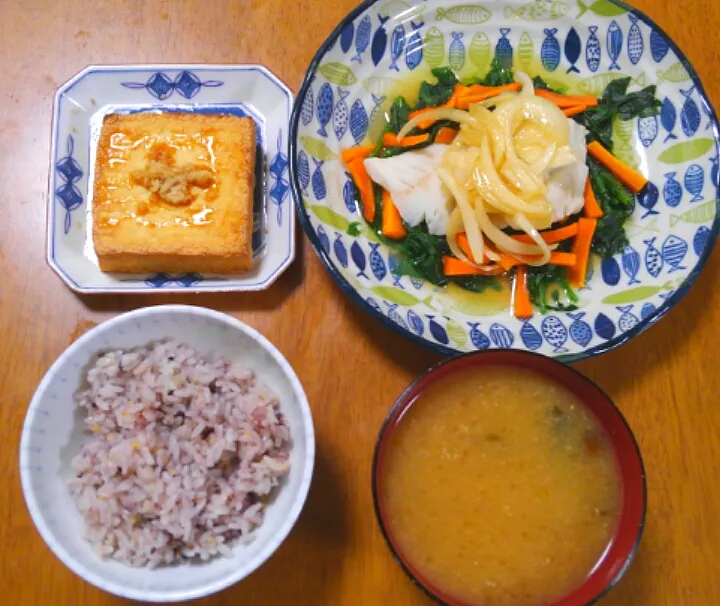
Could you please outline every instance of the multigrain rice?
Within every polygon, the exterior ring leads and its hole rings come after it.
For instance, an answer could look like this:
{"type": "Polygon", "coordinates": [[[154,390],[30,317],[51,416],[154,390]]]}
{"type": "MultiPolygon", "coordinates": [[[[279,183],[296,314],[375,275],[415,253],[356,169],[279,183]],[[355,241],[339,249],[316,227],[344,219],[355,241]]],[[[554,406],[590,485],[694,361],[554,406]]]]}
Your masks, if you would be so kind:
{"type": "Polygon", "coordinates": [[[72,462],[76,476],[69,487],[85,523],[87,538],[99,554],[135,566],[155,566],[193,558],[205,560],[218,554],[230,555],[230,541],[247,539],[262,521],[264,507],[288,469],[289,431],[275,394],[247,368],[218,356],[206,361],[193,349],[176,341],[160,341],[141,348],[105,352],[87,372],[87,384],[76,396],[78,405],[88,410],[84,423],[92,436],[72,462]]]}

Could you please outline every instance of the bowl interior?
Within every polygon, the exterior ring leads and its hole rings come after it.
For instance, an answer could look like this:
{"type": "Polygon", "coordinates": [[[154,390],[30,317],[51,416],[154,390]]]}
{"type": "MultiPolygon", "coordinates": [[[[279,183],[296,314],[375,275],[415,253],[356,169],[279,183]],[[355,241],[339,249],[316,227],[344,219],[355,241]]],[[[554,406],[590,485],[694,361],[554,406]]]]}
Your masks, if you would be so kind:
{"type": "Polygon", "coordinates": [[[460,370],[485,366],[519,367],[532,370],[564,386],[580,399],[604,429],[612,445],[622,486],[622,499],[621,512],[617,530],[606,552],[583,584],[571,593],[548,606],[574,606],[591,602],[613,586],[618,581],[631,561],[642,533],[646,504],[645,476],[641,457],[634,437],[623,416],[604,392],[587,378],[570,367],[546,357],[537,354],[507,350],[499,350],[458,356],[431,369],[412,384],[398,399],[389,413],[381,430],[376,447],[373,469],[373,490],[376,512],[381,528],[392,551],[407,573],[429,593],[454,606],[463,606],[426,581],[419,572],[406,560],[393,536],[393,529],[387,523],[382,498],[383,475],[388,438],[399,425],[414,403],[428,387],[460,370]]]}
{"type": "Polygon", "coordinates": [[[308,403],[297,377],[279,352],[262,336],[231,317],[204,309],[179,306],[145,308],[120,316],[102,324],[83,336],[66,350],[46,375],[33,398],[24,426],[21,448],[21,476],[27,504],[36,526],[52,550],[73,571],[93,584],[110,592],[130,598],[157,601],[188,599],[217,591],[246,576],[266,560],[287,535],[298,516],[308,492],[314,461],[314,434],[308,403]],[[98,352],[112,348],[137,346],[166,337],[175,337],[207,356],[216,352],[247,365],[276,392],[291,431],[290,472],[267,511],[252,543],[234,546],[232,557],[213,559],[205,563],[179,565],[154,569],[134,568],[98,557],[84,538],[83,521],[69,493],[68,482],[72,475],[71,462],[86,436],[83,431],[82,412],[74,408],[73,395],[83,380],[83,370],[98,352]]]}

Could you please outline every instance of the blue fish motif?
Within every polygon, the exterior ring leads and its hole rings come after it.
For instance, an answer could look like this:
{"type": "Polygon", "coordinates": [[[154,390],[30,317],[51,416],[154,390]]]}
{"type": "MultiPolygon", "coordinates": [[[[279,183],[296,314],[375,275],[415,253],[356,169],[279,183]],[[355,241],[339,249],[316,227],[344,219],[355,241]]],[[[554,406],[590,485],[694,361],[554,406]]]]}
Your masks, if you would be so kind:
{"type": "Polygon", "coordinates": [[[652,210],[657,203],[659,198],[659,190],[652,182],[648,182],[644,188],[638,193],[636,198],[639,205],[646,209],[647,212],[644,213],[641,218],[643,219],[649,216],[659,214],[658,211],[652,210]]]}
{"type": "Polygon", "coordinates": [[[429,321],[428,324],[430,333],[434,339],[442,344],[447,345],[449,342],[449,338],[444,328],[436,321],[432,315],[426,315],[429,321]]]}
{"type": "Polygon", "coordinates": [[[613,20],[608,28],[607,37],[607,43],[608,53],[611,59],[610,70],[619,70],[621,69],[617,62],[618,59],[622,50],[623,33],[617,22],[613,20]]]}
{"type": "Polygon", "coordinates": [[[686,241],[674,235],[671,235],[667,237],[662,246],[662,253],[663,259],[670,267],[669,273],[679,270],[687,269],[681,265],[681,264],[688,250],[688,245],[686,241]]]}
{"type": "Polygon", "coordinates": [[[343,187],[343,200],[345,205],[349,212],[354,213],[358,210],[357,206],[356,197],[356,189],[353,181],[351,177],[348,173],[344,173],[346,174],[346,181],[343,187]]]}
{"type": "Polygon", "coordinates": [[[452,41],[449,48],[449,63],[451,68],[456,71],[460,71],[465,63],[465,48],[463,43],[461,40],[463,33],[459,32],[452,32],[452,41]]]}
{"type": "Polygon", "coordinates": [[[566,73],[579,73],[579,69],[575,65],[579,58],[581,53],[581,41],[579,35],[573,26],[569,31],[564,44],[564,53],[570,65],[566,73]]]}
{"type": "Polygon", "coordinates": [[[682,130],[687,137],[693,137],[699,128],[701,120],[700,112],[696,103],[691,97],[695,89],[693,86],[692,89],[679,91],[685,98],[681,111],[680,117],[682,130]]]}
{"type": "Polygon", "coordinates": [[[414,70],[422,62],[423,56],[423,45],[422,38],[419,32],[423,25],[422,21],[419,25],[416,25],[414,21],[411,21],[411,26],[412,32],[408,39],[405,50],[405,58],[406,64],[409,70],[414,70]]]}
{"type": "Polygon", "coordinates": [[[408,328],[404,320],[397,311],[398,304],[392,304],[385,302],[389,309],[387,314],[388,318],[397,324],[403,329],[407,331],[408,328]]]}
{"type": "Polygon", "coordinates": [[[359,271],[356,277],[362,277],[368,279],[368,277],[365,272],[367,266],[367,262],[365,254],[362,248],[357,241],[353,241],[351,246],[350,253],[351,258],[359,271]]]}
{"type": "Polygon", "coordinates": [[[336,238],[333,244],[333,250],[338,260],[344,269],[348,267],[348,256],[347,251],[341,237],[340,233],[336,232],[336,238]]]}
{"type": "Polygon", "coordinates": [[[382,281],[387,274],[387,269],[384,261],[378,249],[380,245],[377,243],[370,243],[371,251],[369,257],[371,270],[378,282],[382,281]]]}
{"type": "Polygon", "coordinates": [[[695,235],[693,239],[693,249],[696,255],[700,257],[704,251],[708,241],[711,231],[708,227],[704,226],[700,226],[697,230],[695,235]]]}
{"type": "Polygon", "coordinates": [[[513,61],[513,49],[507,37],[511,30],[510,28],[500,28],[501,37],[498,41],[495,48],[495,59],[502,68],[509,69],[512,67],[513,61]]]}
{"type": "Polygon", "coordinates": [[[509,348],[513,345],[514,339],[513,333],[508,329],[502,325],[495,323],[490,327],[489,334],[490,338],[495,345],[500,348],[509,348]]]}
{"type": "Polygon", "coordinates": [[[402,275],[397,275],[395,272],[401,262],[398,256],[392,253],[388,254],[388,268],[393,279],[393,286],[405,290],[401,283],[402,275]]]}
{"type": "Polygon", "coordinates": [[[579,312],[577,313],[567,313],[568,317],[574,321],[570,324],[569,332],[570,338],[578,345],[581,347],[586,347],[592,339],[593,335],[592,329],[589,324],[581,319],[585,316],[585,312],[579,312]]]}
{"type": "Polygon", "coordinates": [[[652,58],[656,63],[660,63],[665,57],[669,50],[669,44],[662,35],[657,30],[653,29],[650,35],[650,46],[652,58]]]}
{"type": "Polygon", "coordinates": [[[348,127],[348,122],[349,116],[348,107],[345,99],[349,96],[349,92],[338,87],[337,91],[339,99],[334,108],[333,113],[333,129],[338,140],[342,139],[348,127]]]}
{"type": "Polygon", "coordinates": [[[559,41],[554,37],[558,30],[555,28],[550,29],[543,29],[545,37],[541,47],[541,60],[543,65],[547,71],[552,72],[556,70],[559,64],[561,55],[559,41]]]}
{"type": "Polygon", "coordinates": [[[544,318],[541,325],[542,334],[547,342],[554,348],[554,353],[561,353],[569,351],[564,346],[568,339],[569,334],[566,328],[560,319],[555,316],[549,316],[544,318]]]}
{"type": "Polygon", "coordinates": [[[598,26],[590,26],[589,28],[590,34],[586,46],[585,56],[588,69],[592,72],[597,72],[601,62],[602,52],[601,45],[597,36],[598,26]]]}
{"type": "Polygon", "coordinates": [[[490,348],[491,344],[489,338],[481,331],[479,327],[479,323],[468,322],[471,330],[469,334],[471,341],[476,348],[480,350],[484,350],[490,348]]]}
{"type": "Polygon", "coordinates": [[[677,114],[675,107],[668,97],[665,98],[661,107],[660,116],[660,121],[662,126],[668,133],[664,140],[666,142],[671,139],[677,139],[677,136],[672,132],[674,129],[676,124],[677,114]]]}
{"type": "Polygon", "coordinates": [[[661,273],[664,263],[661,252],[653,245],[657,237],[652,238],[643,242],[647,245],[647,247],[644,258],[645,265],[648,272],[652,277],[656,277],[661,273]]]}
{"type": "Polygon", "coordinates": [[[300,182],[302,193],[307,195],[308,187],[310,183],[310,169],[307,155],[303,149],[298,154],[298,177],[300,182]]]}
{"type": "Polygon", "coordinates": [[[325,128],[330,121],[332,116],[334,102],[334,98],[332,88],[329,83],[325,83],[321,88],[318,95],[316,109],[316,113],[320,128],[317,132],[317,134],[323,137],[327,137],[327,132],[325,128]]]}
{"type": "Polygon", "coordinates": [[[595,331],[600,337],[606,340],[609,340],[613,338],[616,332],[615,326],[611,319],[601,312],[596,318],[594,323],[595,331]]]}
{"type": "Polygon", "coordinates": [[[650,147],[657,137],[659,130],[659,124],[657,116],[651,116],[639,119],[637,125],[639,138],[644,147],[646,148],[650,147]]]}
{"type": "Polygon", "coordinates": [[[372,308],[381,313],[382,313],[382,309],[378,303],[372,298],[368,297],[370,298],[367,298],[367,302],[372,308]]]}
{"type": "Polygon", "coordinates": [[[601,274],[605,283],[611,286],[614,286],[618,284],[621,276],[620,267],[616,259],[612,257],[603,258],[601,262],[601,274]]]}
{"type": "Polygon", "coordinates": [[[666,182],[663,188],[663,196],[666,204],[671,207],[677,207],[681,202],[683,194],[683,189],[679,182],[675,180],[676,172],[670,172],[665,174],[666,182]]]}
{"type": "Polygon", "coordinates": [[[638,22],[638,17],[632,13],[628,14],[631,24],[628,34],[627,45],[627,49],[628,57],[633,65],[636,65],[640,60],[644,51],[644,42],[642,34],[637,22],[638,22]]]}
{"type": "Polygon", "coordinates": [[[379,16],[381,24],[373,36],[371,47],[371,57],[374,65],[377,66],[385,55],[387,44],[387,33],[383,24],[388,20],[379,16]]]}
{"type": "Polygon", "coordinates": [[[424,281],[420,279],[410,276],[410,280],[413,286],[418,290],[423,287],[424,283],[424,281]]]}
{"type": "Polygon", "coordinates": [[[523,320],[524,323],[520,331],[520,336],[522,341],[527,348],[534,351],[541,347],[543,341],[542,337],[535,327],[531,324],[529,320],[523,320]]]}
{"type": "Polygon", "coordinates": [[[314,196],[318,201],[322,200],[326,197],[327,193],[325,181],[322,171],[322,166],[325,162],[313,158],[316,168],[312,176],[311,183],[314,196]]]}
{"type": "Polygon", "coordinates": [[[330,242],[329,238],[322,225],[318,225],[317,232],[318,238],[321,244],[322,249],[329,255],[330,251],[330,242]]]}
{"type": "Polygon", "coordinates": [[[369,125],[369,119],[363,103],[359,98],[353,104],[350,113],[350,131],[356,145],[359,145],[366,135],[369,125]]]}
{"type": "Polygon", "coordinates": [[[697,202],[703,200],[702,193],[704,186],[704,170],[699,164],[692,164],[686,171],[684,178],[684,185],[688,192],[693,196],[690,202],[697,202]]]}
{"type": "Polygon", "coordinates": [[[405,46],[406,39],[405,38],[405,30],[403,24],[398,24],[394,29],[391,38],[390,48],[391,56],[391,63],[389,69],[399,71],[399,68],[397,64],[398,59],[402,57],[405,46]]]}
{"type": "Polygon", "coordinates": [[[424,329],[424,325],[421,318],[412,310],[408,310],[407,315],[407,322],[411,330],[419,336],[422,336],[424,329]]]}
{"type": "Polygon", "coordinates": [[[639,253],[629,245],[625,247],[622,256],[622,266],[624,273],[628,276],[629,280],[628,285],[637,284],[641,282],[635,278],[639,272],[641,260],[639,253]]]}
{"type": "Polygon", "coordinates": [[[618,327],[621,332],[626,332],[638,325],[640,321],[638,317],[631,313],[633,306],[632,304],[625,306],[618,306],[616,309],[622,313],[618,321],[618,327]]]}
{"type": "Polygon", "coordinates": [[[654,304],[648,302],[643,305],[640,312],[640,318],[643,320],[647,318],[653,314],[657,310],[654,304]]]}
{"type": "Polygon", "coordinates": [[[354,61],[362,62],[362,55],[368,47],[370,40],[370,36],[372,28],[371,20],[369,15],[365,15],[358,26],[355,41],[355,47],[356,55],[351,59],[354,61]]]}
{"type": "Polygon", "coordinates": [[[340,38],[340,45],[343,53],[347,53],[351,49],[354,36],[354,21],[349,21],[342,31],[340,38]]]}
{"type": "Polygon", "coordinates": [[[313,117],[314,109],[314,104],[312,86],[309,86],[307,90],[306,94],[301,107],[301,120],[303,125],[307,126],[311,121],[313,117]]]}

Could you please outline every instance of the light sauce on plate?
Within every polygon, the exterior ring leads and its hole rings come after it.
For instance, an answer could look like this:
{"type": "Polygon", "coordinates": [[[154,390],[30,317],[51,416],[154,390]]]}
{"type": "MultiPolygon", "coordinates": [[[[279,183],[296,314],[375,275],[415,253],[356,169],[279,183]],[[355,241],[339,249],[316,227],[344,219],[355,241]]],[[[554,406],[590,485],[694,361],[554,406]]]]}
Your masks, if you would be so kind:
{"type": "Polygon", "coordinates": [[[404,557],[422,578],[448,595],[468,603],[486,606],[538,606],[563,596],[581,584],[601,558],[611,540],[619,517],[621,487],[614,456],[604,430],[576,397],[562,386],[530,371],[517,368],[487,367],[464,370],[433,385],[407,412],[389,439],[383,472],[381,498],[388,528],[404,557]]]}

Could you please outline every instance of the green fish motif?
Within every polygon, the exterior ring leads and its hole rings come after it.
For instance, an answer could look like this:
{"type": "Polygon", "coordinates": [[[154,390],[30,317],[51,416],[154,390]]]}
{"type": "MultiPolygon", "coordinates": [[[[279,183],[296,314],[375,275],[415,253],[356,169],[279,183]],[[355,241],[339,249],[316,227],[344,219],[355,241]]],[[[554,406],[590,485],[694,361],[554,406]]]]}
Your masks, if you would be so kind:
{"type": "Polygon", "coordinates": [[[640,158],[636,152],[632,144],[634,136],[634,121],[630,120],[625,121],[615,117],[613,121],[612,135],[613,145],[613,153],[626,164],[635,169],[639,168],[640,162],[640,158]]]}
{"type": "MultiPolygon", "coordinates": [[[[609,84],[615,80],[627,77],[623,73],[609,72],[608,73],[598,74],[581,81],[578,85],[578,91],[583,94],[589,94],[597,97],[601,96],[609,84]]],[[[645,73],[641,73],[636,79],[631,79],[631,81],[641,88],[647,86],[647,78],[645,73]]]]}
{"type": "Polygon", "coordinates": [[[618,139],[627,143],[631,143],[634,137],[635,128],[633,120],[623,120],[616,116],[613,120],[613,134],[617,135],[618,139]]]}
{"type": "Polygon", "coordinates": [[[330,62],[321,66],[318,71],[330,82],[338,86],[348,86],[354,84],[357,80],[352,70],[347,66],[337,62],[330,62]]]}
{"type": "Polygon", "coordinates": [[[646,299],[665,291],[671,290],[674,285],[672,281],[669,281],[660,286],[640,286],[636,287],[612,294],[602,299],[602,304],[621,305],[638,302],[646,299]]]}
{"type": "Polygon", "coordinates": [[[444,34],[436,27],[432,27],[425,36],[423,42],[423,57],[426,63],[432,68],[438,67],[444,62],[445,54],[444,34]]]}
{"type": "Polygon", "coordinates": [[[569,11],[570,7],[568,3],[561,0],[534,0],[524,5],[516,10],[511,6],[506,6],[504,10],[504,17],[508,19],[512,18],[533,21],[546,21],[558,19],[563,16],[569,11]]]}
{"type": "Polygon", "coordinates": [[[348,219],[337,212],[323,205],[310,205],[306,207],[317,216],[316,217],[325,224],[343,232],[347,232],[351,222],[348,219]]]}
{"type": "Polygon", "coordinates": [[[387,286],[375,286],[369,290],[381,298],[392,303],[405,306],[411,306],[421,304],[421,303],[432,309],[432,297],[430,296],[422,300],[419,299],[410,293],[395,287],[387,286]]]}
{"type": "Polygon", "coordinates": [[[321,140],[316,138],[305,136],[300,136],[299,138],[302,145],[309,154],[319,160],[324,162],[338,159],[338,156],[321,140]]]}
{"type": "Polygon", "coordinates": [[[683,82],[690,79],[691,77],[685,65],[681,62],[677,62],[665,71],[659,70],[658,69],[657,74],[658,79],[657,84],[659,85],[663,82],[667,81],[675,83],[683,82]]]}
{"type": "Polygon", "coordinates": [[[388,110],[390,102],[385,100],[384,106],[380,107],[382,111],[377,111],[371,118],[367,134],[367,139],[372,142],[378,141],[384,132],[387,125],[387,121],[385,117],[385,112],[388,110]]]}
{"type": "Polygon", "coordinates": [[[454,6],[450,8],[438,8],[436,12],[436,20],[439,21],[443,19],[447,19],[454,23],[464,25],[475,25],[484,23],[491,17],[492,13],[483,6],[475,4],[467,4],[454,6]]]}
{"type": "Polygon", "coordinates": [[[386,77],[369,77],[363,80],[363,86],[367,92],[379,98],[386,97],[390,94],[392,90],[396,87],[397,83],[395,79],[386,77]]]}
{"type": "Polygon", "coordinates": [[[478,71],[486,71],[491,61],[491,56],[492,50],[490,41],[487,35],[482,32],[477,32],[473,37],[470,44],[468,52],[469,59],[478,71]]]}
{"type": "Polygon", "coordinates": [[[532,61],[535,55],[533,41],[528,32],[523,32],[519,42],[517,52],[518,62],[525,70],[532,61]]]}
{"type": "Polygon", "coordinates": [[[710,138],[702,138],[676,144],[663,151],[658,157],[659,161],[668,164],[675,164],[682,163],[693,160],[709,152],[714,146],[714,140],[710,138]]]}
{"type": "Polygon", "coordinates": [[[468,341],[468,337],[466,332],[462,325],[459,322],[452,318],[447,318],[446,331],[451,341],[458,347],[464,347],[468,341]]]}
{"type": "Polygon", "coordinates": [[[576,18],[580,19],[588,10],[599,16],[606,17],[614,17],[624,15],[628,11],[609,0],[596,0],[588,5],[581,0],[578,0],[577,4],[580,11],[576,18]]]}
{"type": "Polygon", "coordinates": [[[672,228],[680,221],[688,223],[699,224],[706,223],[714,219],[716,212],[717,201],[709,201],[697,206],[696,206],[688,210],[681,215],[670,215],[670,224],[672,228]]]}
{"type": "Polygon", "coordinates": [[[393,19],[400,20],[404,22],[414,19],[423,13],[426,6],[415,2],[414,5],[409,4],[403,0],[392,0],[382,5],[378,10],[378,15],[384,19],[393,19]]]}

